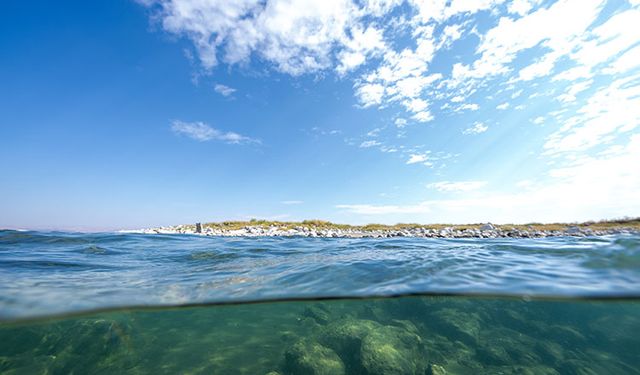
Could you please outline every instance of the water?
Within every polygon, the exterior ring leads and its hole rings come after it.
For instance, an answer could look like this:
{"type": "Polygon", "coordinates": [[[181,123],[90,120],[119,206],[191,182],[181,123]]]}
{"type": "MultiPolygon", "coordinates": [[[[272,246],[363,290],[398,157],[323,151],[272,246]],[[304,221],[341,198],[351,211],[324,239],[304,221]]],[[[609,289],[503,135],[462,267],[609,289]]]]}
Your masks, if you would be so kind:
{"type": "Polygon", "coordinates": [[[172,373],[189,374],[462,374],[640,374],[640,240],[639,235],[592,238],[516,239],[349,239],[269,238],[255,239],[119,234],[82,234],[0,231],[0,374],[172,373]]]}

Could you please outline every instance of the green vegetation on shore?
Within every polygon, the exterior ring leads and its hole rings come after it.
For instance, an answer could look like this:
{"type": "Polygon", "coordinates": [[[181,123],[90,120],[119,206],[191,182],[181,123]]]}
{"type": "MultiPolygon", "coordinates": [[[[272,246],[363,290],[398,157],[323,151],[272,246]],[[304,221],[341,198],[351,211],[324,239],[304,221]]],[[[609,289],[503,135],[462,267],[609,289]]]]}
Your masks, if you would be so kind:
{"type": "MultiPolygon", "coordinates": [[[[302,227],[313,228],[318,230],[325,229],[355,230],[362,231],[389,230],[400,230],[418,228],[436,229],[451,228],[454,230],[475,229],[479,229],[484,223],[468,224],[431,224],[401,223],[393,225],[375,224],[358,225],[338,224],[327,221],[319,220],[305,220],[300,222],[284,221],[275,221],[253,219],[249,221],[230,221],[202,223],[203,229],[208,228],[224,230],[237,230],[246,227],[254,227],[267,228],[276,227],[284,230],[302,227]]],[[[634,218],[627,218],[576,223],[547,223],[505,224],[495,225],[496,228],[507,230],[514,228],[520,230],[561,231],[573,226],[581,228],[588,228],[594,230],[604,230],[623,227],[631,229],[640,230],[640,217],[634,218]]],[[[183,225],[183,227],[195,230],[195,224],[183,225]]]]}

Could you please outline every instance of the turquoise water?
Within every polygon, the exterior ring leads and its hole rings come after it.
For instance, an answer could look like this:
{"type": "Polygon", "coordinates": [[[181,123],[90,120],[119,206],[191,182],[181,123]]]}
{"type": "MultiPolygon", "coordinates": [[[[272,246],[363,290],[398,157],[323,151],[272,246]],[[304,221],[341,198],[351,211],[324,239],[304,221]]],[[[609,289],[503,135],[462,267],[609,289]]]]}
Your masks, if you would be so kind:
{"type": "Polygon", "coordinates": [[[0,374],[85,374],[90,373],[175,374],[520,374],[640,374],[640,268],[640,237],[632,235],[594,238],[513,239],[412,239],[208,238],[204,237],[118,234],[82,234],[0,231],[0,374]]]}

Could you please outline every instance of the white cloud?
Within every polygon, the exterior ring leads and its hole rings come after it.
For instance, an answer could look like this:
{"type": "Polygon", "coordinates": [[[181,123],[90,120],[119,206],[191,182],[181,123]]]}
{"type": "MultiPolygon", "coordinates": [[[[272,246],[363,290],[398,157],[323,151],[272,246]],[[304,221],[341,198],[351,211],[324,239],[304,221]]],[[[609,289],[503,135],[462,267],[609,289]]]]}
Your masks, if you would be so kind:
{"type": "Polygon", "coordinates": [[[367,83],[356,87],[356,94],[365,108],[370,106],[382,104],[382,99],[384,95],[385,89],[383,85],[375,83],[367,83]]]}
{"type": "Polygon", "coordinates": [[[635,68],[640,67],[640,45],[638,45],[633,48],[627,51],[609,65],[603,72],[609,74],[620,74],[625,73],[635,68]]]}
{"type": "Polygon", "coordinates": [[[382,31],[374,27],[370,26],[365,30],[358,26],[351,28],[351,34],[352,38],[346,40],[344,49],[338,53],[339,64],[337,70],[339,74],[344,74],[356,68],[364,63],[368,55],[385,50],[386,46],[384,41],[382,31]]]}
{"type": "Polygon", "coordinates": [[[428,108],[429,104],[426,100],[416,98],[416,99],[407,100],[403,103],[406,108],[411,111],[415,113],[417,113],[423,111],[428,108]]]}
{"type": "Polygon", "coordinates": [[[488,130],[488,126],[480,122],[477,122],[472,126],[468,128],[463,131],[463,134],[467,135],[474,134],[479,134],[484,132],[488,130]]]}
{"type": "Polygon", "coordinates": [[[417,9],[418,13],[417,17],[419,21],[426,23],[433,20],[440,22],[444,21],[453,16],[464,13],[471,14],[490,9],[498,4],[502,3],[505,0],[477,0],[473,1],[463,0],[455,0],[451,1],[441,0],[410,0],[410,3],[417,9]]]}
{"type": "Polygon", "coordinates": [[[509,13],[517,14],[523,16],[529,12],[534,6],[538,4],[542,0],[514,0],[509,3],[508,8],[509,13]]]}
{"type": "MultiPolygon", "coordinates": [[[[528,120],[535,124],[550,121],[560,127],[547,138],[543,150],[546,156],[574,154],[616,142],[639,126],[637,77],[640,55],[639,34],[631,32],[640,21],[640,10],[624,4],[607,5],[607,14],[602,13],[606,0],[516,0],[509,2],[486,0],[362,0],[241,0],[230,2],[219,0],[144,0],[154,8],[164,30],[191,39],[205,70],[220,64],[247,64],[253,59],[292,76],[332,69],[341,79],[350,78],[360,107],[400,106],[405,112],[393,121],[397,128],[404,128],[408,121],[427,122],[446,111],[479,110],[472,115],[480,121],[464,130],[463,134],[478,134],[488,130],[487,121],[501,121],[496,115],[517,123],[528,120]],[[524,90],[538,100],[496,103],[496,109],[509,112],[481,111],[477,103],[464,103],[469,97],[503,101],[518,97],[524,90]],[[469,15],[486,10],[488,31],[483,34],[469,15]],[[455,50],[454,40],[464,39],[465,50],[455,50]],[[477,47],[468,54],[467,42],[477,42],[477,47]],[[623,76],[636,73],[636,82],[623,76]],[[394,41],[400,35],[411,40],[394,41]],[[544,77],[554,84],[545,86],[544,77]],[[608,87],[597,87],[608,81],[608,87]]],[[[409,159],[408,164],[436,162],[433,155],[422,154],[423,148],[384,147],[380,142],[368,140],[361,143],[360,147],[379,147],[382,152],[398,152],[409,159]]],[[[231,142],[235,133],[213,133],[196,125],[190,130],[175,130],[196,139],[219,139],[231,142]]],[[[232,88],[220,84],[215,90],[223,95],[233,95],[232,88]]],[[[398,131],[398,136],[410,135],[417,127],[398,131]]],[[[235,139],[247,138],[236,134],[235,139]]]]}
{"type": "Polygon", "coordinates": [[[360,145],[359,147],[362,148],[368,148],[377,146],[382,144],[379,141],[371,140],[367,141],[363,141],[360,145]]]}
{"type": "Polygon", "coordinates": [[[566,70],[559,73],[553,77],[553,81],[563,80],[572,81],[576,80],[580,78],[589,78],[593,76],[590,68],[582,66],[577,66],[566,70]]]}
{"type": "Polygon", "coordinates": [[[433,120],[434,118],[430,111],[426,110],[428,111],[423,111],[416,113],[412,116],[413,119],[419,122],[428,122],[433,120]]]}
{"type": "Polygon", "coordinates": [[[442,181],[440,182],[432,183],[426,186],[428,187],[442,192],[464,192],[468,191],[477,190],[487,185],[487,181],[464,181],[456,182],[442,181]]]}
{"type": "Polygon", "coordinates": [[[465,110],[477,111],[480,108],[478,104],[472,103],[466,103],[464,104],[459,106],[453,111],[457,112],[465,110]]]}
{"type": "Polygon", "coordinates": [[[294,75],[321,70],[332,67],[334,58],[340,60],[338,71],[345,72],[361,64],[362,57],[382,47],[381,32],[371,26],[363,27],[359,19],[366,14],[351,0],[274,0],[265,2],[260,0],[239,0],[235,1],[213,0],[157,0],[146,2],[158,10],[157,16],[161,19],[163,28],[169,32],[188,37],[197,49],[202,65],[208,69],[217,65],[219,58],[230,64],[247,62],[253,53],[272,64],[280,71],[294,75]]]}
{"type": "Polygon", "coordinates": [[[396,127],[401,128],[405,127],[407,123],[407,120],[403,118],[397,118],[394,121],[394,125],[395,123],[396,127]]]}
{"type": "Polygon", "coordinates": [[[261,141],[247,137],[234,132],[224,132],[216,129],[202,122],[186,122],[178,120],[172,121],[171,129],[177,134],[184,135],[190,138],[200,141],[204,141],[217,140],[232,144],[251,143],[259,143],[261,141]]]}
{"type": "Polygon", "coordinates": [[[415,119],[424,122],[428,121],[433,117],[428,110],[429,102],[421,97],[426,90],[434,85],[434,83],[442,79],[442,75],[438,73],[428,75],[428,67],[437,49],[436,42],[433,34],[434,26],[417,26],[412,32],[415,43],[415,48],[408,48],[398,51],[387,48],[382,55],[382,60],[377,67],[368,73],[363,74],[356,84],[356,95],[364,106],[376,104],[397,103],[403,104],[408,111],[413,113],[415,119]],[[375,86],[375,95],[370,95],[370,86],[375,86]]]}
{"type": "Polygon", "coordinates": [[[576,52],[571,54],[571,58],[577,62],[580,66],[591,68],[603,63],[611,60],[638,42],[638,34],[629,30],[635,30],[640,22],[640,9],[632,9],[616,14],[594,29],[590,32],[591,38],[580,45],[576,52]]]}
{"type": "Polygon", "coordinates": [[[214,89],[216,92],[226,97],[230,97],[233,93],[237,91],[237,90],[228,86],[221,84],[215,84],[214,89]]]}
{"type": "Polygon", "coordinates": [[[451,24],[445,26],[442,32],[441,36],[440,45],[445,45],[443,46],[450,47],[453,43],[453,42],[461,38],[463,31],[463,25],[457,24],[451,24]]]}
{"type": "Polygon", "coordinates": [[[536,125],[540,125],[544,123],[546,117],[540,116],[537,117],[530,121],[536,125]]]}
{"type": "Polygon", "coordinates": [[[544,146],[546,155],[555,155],[570,152],[582,151],[609,142],[617,135],[630,132],[640,126],[640,86],[631,84],[637,80],[640,76],[632,76],[614,81],[608,86],[601,88],[594,93],[574,115],[565,120],[561,128],[549,136],[544,146]]]}
{"type": "Polygon", "coordinates": [[[581,92],[589,88],[593,82],[593,80],[588,80],[586,81],[578,82],[571,85],[566,89],[564,93],[558,96],[557,99],[562,102],[567,103],[574,102],[576,99],[576,95],[581,92]]]}
{"type": "Polygon", "coordinates": [[[496,26],[488,31],[483,37],[477,51],[482,56],[470,65],[455,64],[452,76],[452,84],[456,86],[470,79],[479,79],[505,73],[510,71],[509,65],[520,52],[542,44],[551,52],[544,56],[538,66],[534,66],[524,73],[525,78],[540,76],[544,72],[550,71],[559,57],[570,52],[573,46],[597,17],[603,5],[603,0],[560,0],[547,8],[540,8],[535,11],[515,20],[508,17],[502,17],[496,26]]]}
{"type": "Polygon", "coordinates": [[[424,162],[426,162],[428,158],[429,157],[425,154],[411,154],[406,164],[414,164],[424,162]]]}
{"type": "Polygon", "coordinates": [[[541,58],[537,61],[520,70],[519,73],[519,79],[524,81],[528,81],[536,78],[546,76],[550,74],[554,67],[556,61],[560,55],[556,52],[546,54],[541,58]]]}
{"type": "Polygon", "coordinates": [[[515,193],[488,193],[470,198],[431,200],[404,205],[351,204],[338,205],[338,209],[367,221],[375,221],[389,223],[413,221],[428,223],[462,223],[490,221],[496,223],[559,222],[581,221],[637,215],[640,210],[640,202],[637,198],[637,193],[640,189],[640,175],[633,166],[640,165],[640,134],[632,136],[624,148],[598,158],[585,158],[570,166],[551,170],[551,180],[534,188],[531,181],[517,183],[521,190],[515,193]]]}

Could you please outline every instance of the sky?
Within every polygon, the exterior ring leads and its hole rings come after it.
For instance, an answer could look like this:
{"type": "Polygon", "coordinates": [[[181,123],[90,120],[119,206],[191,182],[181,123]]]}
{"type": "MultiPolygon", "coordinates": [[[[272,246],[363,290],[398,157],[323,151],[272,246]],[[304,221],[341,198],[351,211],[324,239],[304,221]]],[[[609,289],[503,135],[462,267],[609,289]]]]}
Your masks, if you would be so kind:
{"type": "Polygon", "coordinates": [[[640,31],[640,0],[601,0],[424,0],[199,0],[29,1],[7,0],[0,5],[0,227],[96,231],[251,218],[278,220],[324,219],[342,223],[512,223],[578,221],[640,216],[640,31]]]}

